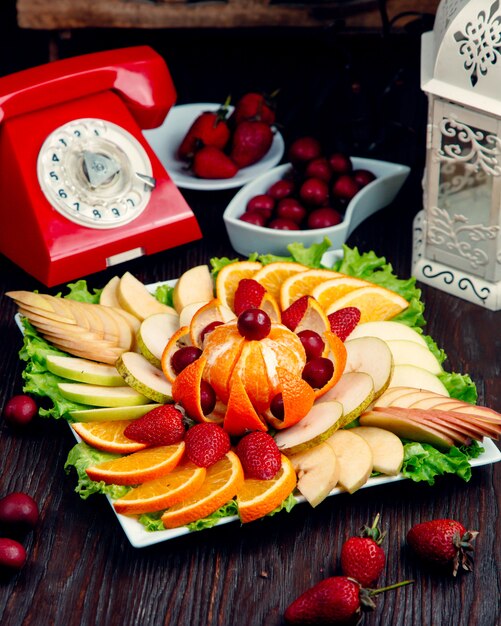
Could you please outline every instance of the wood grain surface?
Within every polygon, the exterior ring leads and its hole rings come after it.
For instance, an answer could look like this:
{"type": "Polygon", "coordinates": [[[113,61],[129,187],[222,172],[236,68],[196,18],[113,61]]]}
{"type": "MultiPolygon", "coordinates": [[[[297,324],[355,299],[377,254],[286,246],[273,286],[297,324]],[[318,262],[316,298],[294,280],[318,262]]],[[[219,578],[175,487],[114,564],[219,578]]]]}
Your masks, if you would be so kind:
{"type": "MultiPolygon", "coordinates": [[[[415,584],[379,597],[376,610],[362,618],[365,626],[498,626],[500,611],[500,506],[501,464],[476,468],[468,484],[457,478],[441,477],[434,487],[407,481],[330,498],[313,510],[305,503],[284,514],[242,526],[237,522],[139,550],[130,546],[105,498],[94,496],[84,502],[74,491],[76,475],[63,472],[67,452],[75,441],[66,423],[40,419],[20,433],[0,419],[0,495],[19,490],[29,493],[40,503],[41,519],[35,531],[24,539],[29,561],[19,574],[0,580],[0,624],[11,626],[283,626],[283,611],[294,598],[322,578],[338,573],[341,542],[380,512],[388,558],[381,585],[412,578],[415,584]],[[421,566],[405,547],[405,534],[413,524],[436,517],[454,517],[477,531],[474,572],[452,578],[421,566]]],[[[235,93],[251,85],[266,88],[280,75],[283,88],[280,104],[285,137],[316,130],[329,119],[331,123],[322,135],[338,147],[349,146],[356,154],[411,164],[413,172],[397,201],[358,227],[347,243],[385,256],[402,278],[410,275],[412,218],[421,205],[422,147],[424,143],[425,103],[419,92],[415,38],[388,42],[377,40],[333,41],[317,34],[317,39],[281,39],[278,57],[265,56],[278,40],[262,39],[263,53],[245,61],[226,58],[224,71],[207,75],[209,61],[189,46],[181,58],[180,37],[172,36],[165,49],[182,101],[222,101],[230,87],[235,93]],[[333,69],[348,68],[348,76],[333,69]],[[299,59],[298,40],[305,56],[299,59]]],[[[447,369],[470,373],[479,390],[479,402],[501,411],[501,313],[491,312],[429,287],[423,286],[428,331],[448,354],[447,369]]],[[[183,192],[199,221],[204,235],[201,241],[122,265],[146,283],[173,278],[195,264],[206,263],[212,256],[233,256],[220,215],[235,192],[183,192]]],[[[0,406],[22,389],[22,365],[17,357],[22,341],[13,320],[15,306],[4,294],[11,289],[46,289],[3,257],[0,261],[0,406]]],[[[69,55],[105,46],[100,39],[84,37],[65,43],[61,53],[69,55]]],[[[207,37],[191,46],[212,43],[211,55],[216,55],[224,45],[234,45],[238,55],[249,39],[207,37]]],[[[90,287],[101,287],[117,270],[109,270],[87,277],[90,287]]],[[[12,66],[28,60],[26,50],[19,58],[9,57],[12,66]]],[[[44,57],[41,47],[31,53],[44,57]]],[[[26,42],[25,35],[12,46],[26,42]]]]}

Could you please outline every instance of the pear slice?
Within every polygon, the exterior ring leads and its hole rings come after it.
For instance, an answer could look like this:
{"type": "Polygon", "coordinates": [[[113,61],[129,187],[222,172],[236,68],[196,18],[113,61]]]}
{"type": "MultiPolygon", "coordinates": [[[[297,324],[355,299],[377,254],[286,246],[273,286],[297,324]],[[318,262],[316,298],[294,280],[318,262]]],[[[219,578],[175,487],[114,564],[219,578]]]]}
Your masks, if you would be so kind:
{"type": "Polygon", "coordinates": [[[333,401],[329,401],[316,404],[315,403],[306,416],[294,425],[277,433],[274,438],[277,445],[281,452],[289,456],[304,451],[317,445],[326,439],[338,428],[343,416],[343,407],[339,402],[333,401]]]}
{"type": "Polygon", "coordinates": [[[205,306],[212,302],[210,301],[199,300],[188,304],[180,311],[179,316],[179,323],[180,327],[186,326],[190,327],[193,318],[196,313],[205,306]]]}
{"type": "Polygon", "coordinates": [[[140,405],[149,403],[149,399],[128,386],[114,387],[87,384],[85,383],[58,383],[58,388],[61,394],[67,399],[77,403],[98,407],[112,407],[140,405]]]}
{"type": "Polygon", "coordinates": [[[211,301],[214,297],[214,284],[208,265],[198,265],[184,272],[179,278],[174,287],[173,294],[173,303],[175,310],[179,313],[188,305],[195,302],[204,301],[211,301]]]}
{"type": "Polygon", "coordinates": [[[141,417],[160,405],[152,403],[148,404],[131,406],[109,407],[77,410],[70,412],[71,417],[78,422],[89,422],[112,421],[133,420],[141,417]]]}
{"type": "Polygon", "coordinates": [[[333,400],[340,402],[343,407],[343,416],[340,427],[345,426],[358,417],[372,402],[374,395],[374,386],[372,377],[368,374],[364,372],[349,372],[343,374],[335,386],[318,399],[317,403],[333,400]]]}
{"type": "Polygon", "coordinates": [[[289,458],[298,476],[297,489],[302,494],[313,508],[322,502],[337,485],[339,474],[339,466],[337,458],[332,448],[323,442],[318,445],[302,452],[293,455],[289,458]]]}
{"type": "Polygon", "coordinates": [[[146,318],[141,324],[137,336],[137,345],[142,355],[157,368],[161,368],[161,360],[163,351],[172,335],[179,329],[179,315],[174,315],[162,313],[158,313],[146,318]]]}
{"type": "Polygon", "coordinates": [[[364,336],[370,336],[379,338],[385,341],[396,340],[403,340],[412,341],[421,345],[427,347],[426,341],[420,333],[405,324],[389,320],[384,321],[374,321],[359,323],[349,335],[349,340],[364,336]]]}
{"type": "Polygon", "coordinates": [[[76,357],[62,356],[51,354],[46,355],[46,366],[49,371],[63,378],[75,381],[106,386],[124,386],[124,379],[119,375],[115,367],[111,365],[76,357]]]}
{"type": "Polygon", "coordinates": [[[353,493],[359,489],[366,483],[369,478],[373,468],[373,456],[372,451],[368,443],[360,436],[353,433],[349,430],[339,430],[326,439],[326,444],[332,447],[339,463],[339,473],[338,486],[348,492],[353,493]]]}
{"type": "Polygon", "coordinates": [[[160,302],[149,292],[144,284],[129,272],[127,272],[121,277],[117,292],[117,297],[121,307],[142,321],[151,315],[162,312],[174,314],[174,309],[160,302]]]}
{"type": "Polygon", "coordinates": [[[444,396],[449,396],[448,391],[438,377],[427,370],[414,365],[404,364],[393,367],[393,372],[390,383],[390,387],[412,387],[416,389],[428,390],[444,396]]]}
{"type": "Polygon", "coordinates": [[[404,448],[402,442],[398,436],[388,430],[374,427],[361,426],[350,429],[351,432],[360,436],[368,443],[372,451],[373,457],[373,470],[389,476],[399,475],[404,459],[404,448]]]}
{"type": "Polygon", "coordinates": [[[104,306],[120,308],[120,304],[118,298],[118,288],[120,281],[120,276],[113,276],[104,287],[101,292],[100,296],[99,303],[104,306]]]}
{"type": "Polygon", "coordinates": [[[418,366],[429,371],[433,374],[437,375],[443,372],[443,368],[435,356],[427,346],[423,346],[412,341],[399,339],[397,340],[387,340],[386,342],[392,353],[394,365],[409,364],[418,366]]]}
{"type": "MultiPolygon", "coordinates": [[[[205,328],[212,322],[220,322],[225,323],[236,318],[234,312],[228,307],[224,305],[217,298],[212,300],[197,310],[193,315],[190,324],[190,335],[192,344],[198,347],[202,347],[202,334],[205,328]]],[[[183,320],[185,319],[183,314],[183,320]]]]}
{"type": "Polygon", "coordinates": [[[118,359],[115,365],[117,370],[122,376],[127,384],[129,385],[139,393],[156,402],[164,404],[172,401],[171,391],[172,387],[170,382],[166,380],[165,376],[161,370],[150,363],[143,355],[133,352],[124,352],[118,359]]]}
{"type": "Polygon", "coordinates": [[[373,379],[374,391],[374,398],[378,398],[387,388],[392,378],[393,366],[393,358],[390,350],[386,342],[381,339],[374,337],[359,337],[359,338],[345,340],[345,345],[347,352],[347,359],[344,372],[364,372],[370,375],[373,379]]]}
{"type": "Polygon", "coordinates": [[[409,394],[417,392],[419,393],[423,393],[422,391],[415,388],[405,386],[399,387],[397,386],[393,387],[391,386],[374,402],[374,406],[380,406],[382,407],[395,405],[396,406],[400,398],[403,398],[409,394]]]}
{"type": "MultiPolygon", "coordinates": [[[[448,396],[441,396],[433,392],[425,390],[409,388],[406,393],[393,397],[390,402],[385,405],[379,403],[380,398],[374,406],[394,406],[402,408],[407,408],[412,407],[415,403],[424,399],[428,399],[433,398],[435,403],[449,400],[448,396]]],[[[383,397],[395,388],[390,388],[383,396],[383,397]]]]}

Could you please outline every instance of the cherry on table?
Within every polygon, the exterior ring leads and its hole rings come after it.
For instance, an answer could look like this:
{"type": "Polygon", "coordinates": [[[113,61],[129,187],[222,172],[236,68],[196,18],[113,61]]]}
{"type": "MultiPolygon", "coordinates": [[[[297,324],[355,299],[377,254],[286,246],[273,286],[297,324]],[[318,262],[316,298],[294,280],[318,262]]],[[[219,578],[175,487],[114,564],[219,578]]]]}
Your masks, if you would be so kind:
{"type": "Polygon", "coordinates": [[[13,492],[0,499],[0,524],[2,528],[11,530],[17,533],[21,533],[34,528],[38,522],[39,516],[39,511],[37,503],[32,497],[25,493],[21,492],[13,492]]]}
{"type": "Polygon", "coordinates": [[[321,389],[330,379],[334,372],[334,367],[333,363],[329,358],[322,357],[312,359],[306,363],[302,373],[302,377],[313,389],[321,389]]]}
{"type": "Polygon", "coordinates": [[[12,572],[22,569],[26,561],[27,556],[25,548],[18,541],[8,538],[0,538],[0,567],[3,571],[12,572]]]}
{"type": "Polygon", "coordinates": [[[38,407],[34,399],[27,395],[23,394],[19,394],[12,397],[8,400],[4,408],[3,414],[6,420],[15,426],[24,426],[31,422],[38,412],[38,407]]]}
{"type": "Polygon", "coordinates": [[[267,313],[261,309],[255,308],[251,308],[244,311],[238,316],[237,325],[240,334],[248,340],[261,340],[268,336],[271,329],[271,320],[267,313]]]}

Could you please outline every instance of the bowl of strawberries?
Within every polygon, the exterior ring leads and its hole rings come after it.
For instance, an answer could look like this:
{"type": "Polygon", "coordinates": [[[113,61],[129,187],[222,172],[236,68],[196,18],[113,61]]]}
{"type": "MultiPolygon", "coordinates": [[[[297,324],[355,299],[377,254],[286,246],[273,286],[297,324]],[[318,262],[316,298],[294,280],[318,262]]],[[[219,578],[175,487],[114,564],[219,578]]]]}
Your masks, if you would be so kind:
{"type": "Polygon", "coordinates": [[[228,101],[222,104],[210,103],[185,104],[173,107],[161,127],[143,132],[146,138],[176,185],[181,188],[200,190],[220,190],[240,187],[276,165],[284,154],[284,142],[282,136],[275,126],[275,110],[267,98],[259,93],[247,93],[238,100],[235,106],[231,106],[228,101]]]}
{"type": "Polygon", "coordinates": [[[303,243],[305,247],[329,239],[332,249],[340,249],[354,229],[364,220],[393,201],[404,183],[410,171],[409,166],[377,160],[350,156],[340,152],[325,154],[319,141],[312,137],[301,137],[293,142],[288,151],[290,162],[273,168],[247,184],[235,195],[223,213],[223,218],[232,247],[240,254],[247,256],[255,252],[282,255],[288,254],[287,247],[291,242],[303,243]]]}

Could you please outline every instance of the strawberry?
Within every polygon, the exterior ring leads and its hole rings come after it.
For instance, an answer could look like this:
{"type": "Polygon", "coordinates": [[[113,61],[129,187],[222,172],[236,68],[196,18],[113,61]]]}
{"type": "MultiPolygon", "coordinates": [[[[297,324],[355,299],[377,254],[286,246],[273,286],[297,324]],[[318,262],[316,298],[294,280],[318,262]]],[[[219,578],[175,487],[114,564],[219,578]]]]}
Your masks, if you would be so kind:
{"type": "Polygon", "coordinates": [[[124,435],[131,440],[155,446],[171,445],[182,441],[185,435],[185,427],[183,421],[183,415],[177,408],[172,405],[162,405],[153,409],[127,426],[124,431],[124,435]]]}
{"type": "Polygon", "coordinates": [[[291,330],[293,331],[296,329],[303,318],[308,307],[308,300],[313,297],[309,295],[304,295],[297,299],[282,312],[281,322],[291,330]]]}
{"type": "Polygon", "coordinates": [[[223,428],[216,424],[204,422],[191,427],[186,434],[185,440],[186,448],[186,454],[189,460],[201,467],[208,467],[222,458],[230,449],[230,439],[228,434],[223,428]]]}
{"type": "Polygon", "coordinates": [[[417,555],[423,560],[434,565],[445,566],[452,566],[452,572],[455,577],[459,568],[471,571],[473,566],[471,558],[466,552],[474,550],[471,542],[478,536],[478,531],[467,530],[460,522],[450,519],[437,519],[418,524],[412,527],[407,534],[407,542],[417,555]]]}
{"type": "Polygon", "coordinates": [[[236,452],[239,457],[243,467],[246,478],[267,479],[273,479],[281,467],[281,454],[272,436],[264,432],[256,431],[243,436],[237,445],[236,452]]]}
{"type": "Polygon", "coordinates": [[[264,122],[269,125],[273,124],[276,118],[275,111],[275,103],[273,99],[276,93],[267,96],[259,93],[250,92],[241,97],[237,103],[231,119],[236,126],[244,121],[251,120],[256,120],[264,122]]]}
{"type": "Polygon", "coordinates": [[[196,152],[193,159],[192,169],[197,177],[207,179],[221,179],[232,178],[239,171],[237,166],[221,149],[211,146],[205,146],[196,152]]]}
{"type": "Polygon", "coordinates": [[[339,337],[343,342],[349,336],[359,322],[360,321],[361,313],[359,309],[355,307],[346,307],[335,311],[327,316],[331,327],[331,331],[339,337]]]}
{"type": "Polygon", "coordinates": [[[357,580],[363,587],[368,587],[374,584],[381,574],[385,566],[386,556],[384,551],[380,546],[385,534],[381,532],[377,525],[379,518],[379,513],[375,519],[372,527],[364,526],[361,530],[359,536],[354,536],[347,539],[344,543],[341,550],[341,567],[343,574],[357,580]]]}
{"type": "Polygon", "coordinates": [[[187,132],[178,149],[178,156],[180,159],[187,160],[191,159],[199,148],[203,146],[212,146],[221,149],[225,147],[229,140],[230,136],[230,131],[226,119],[228,112],[227,106],[223,105],[217,112],[208,111],[201,113],[195,120],[187,132]]]}
{"type": "Polygon", "coordinates": [[[259,283],[253,279],[241,279],[235,292],[234,301],[234,313],[238,316],[245,310],[251,308],[259,308],[266,292],[266,289],[259,283]]]}
{"type": "Polygon", "coordinates": [[[233,134],[231,152],[230,154],[231,158],[239,168],[250,166],[262,159],[271,147],[273,140],[273,133],[269,125],[261,121],[245,121],[237,126],[233,134]]]}

